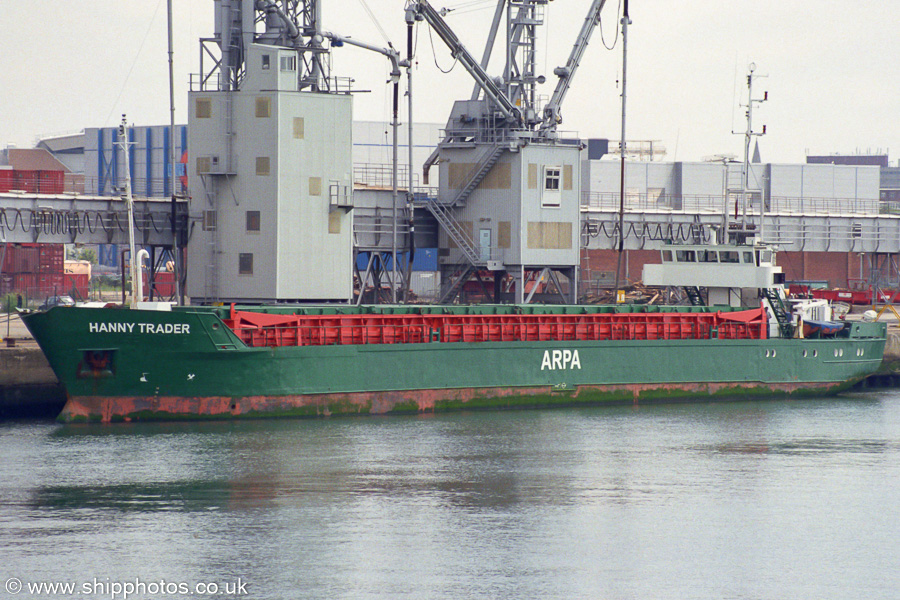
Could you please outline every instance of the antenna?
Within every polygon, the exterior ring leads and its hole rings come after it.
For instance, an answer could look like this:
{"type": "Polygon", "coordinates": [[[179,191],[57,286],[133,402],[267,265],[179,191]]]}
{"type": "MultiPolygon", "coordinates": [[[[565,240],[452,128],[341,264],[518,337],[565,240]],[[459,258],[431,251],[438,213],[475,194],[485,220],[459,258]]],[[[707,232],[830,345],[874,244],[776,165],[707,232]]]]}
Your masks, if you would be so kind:
{"type": "MultiPolygon", "coordinates": [[[[754,104],[760,104],[768,100],[768,93],[765,92],[763,98],[753,99],[753,79],[765,76],[755,74],[756,64],[752,61],[748,68],[747,82],[748,92],[748,101],[746,105],[740,105],[746,109],[747,126],[745,132],[731,132],[737,135],[744,135],[744,159],[742,167],[741,188],[741,229],[746,231],[747,223],[747,194],[749,182],[750,147],[752,137],[766,135],[766,125],[763,126],[762,132],[757,133],[752,131],[752,120],[754,104]]],[[[760,195],[759,236],[761,241],[764,234],[764,226],[765,204],[764,189],[760,195]]]]}

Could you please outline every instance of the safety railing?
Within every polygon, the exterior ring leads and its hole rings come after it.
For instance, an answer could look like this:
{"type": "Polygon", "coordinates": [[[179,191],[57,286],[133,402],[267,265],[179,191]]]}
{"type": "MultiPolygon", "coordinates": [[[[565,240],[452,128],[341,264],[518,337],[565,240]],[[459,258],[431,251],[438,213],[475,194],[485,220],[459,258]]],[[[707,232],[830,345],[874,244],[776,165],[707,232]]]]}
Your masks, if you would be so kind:
{"type": "MultiPolygon", "coordinates": [[[[370,187],[389,189],[393,188],[393,166],[389,164],[377,163],[355,163],[353,166],[353,176],[354,184],[370,187]]],[[[409,172],[408,165],[398,165],[397,185],[399,189],[407,190],[409,182],[409,172]]],[[[413,182],[414,188],[419,185],[419,173],[413,172],[413,182]]]]}
{"type": "Polygon", "coordinates": [[[265,325],[247,323],[238,312],[235,318],[226,322],[248,347],[258,347],[432,343],[477,343],[490,342],[652,340],[760,339],[766,338],[767,323],[759,319],[748,322],[723,319],[716,313],[611,314],[575,315],[491,315],[469,316],[430,315],[283,316],[284,322],[265,325]]]}
{"type": "MultiPolygon", "coordinates": [[[[831,216],[850,215],[872,215],[900,213],[900,206],[875,199],[845,198],[821,198],[774,196],[766,200],[765,212],[773,214],[818,214],[831,216]]],[[[660,211],[678,213],[716,213],[721,214],[726,211],[734,215],[736,202],[740,203],[740,198],[732,194],[728,196],[727,203],[723,195],[678,195],[635,193],[625,193],[624,208],[629,211],[660,211]]],[[[611,211],[618,211],[620,194],[613,192],[583,192],[582,197],[582,207],[611,211]]],[[[747,211],[751,216],[760,214],[759,198],[751,199],[748,195],[747,211]]]]}

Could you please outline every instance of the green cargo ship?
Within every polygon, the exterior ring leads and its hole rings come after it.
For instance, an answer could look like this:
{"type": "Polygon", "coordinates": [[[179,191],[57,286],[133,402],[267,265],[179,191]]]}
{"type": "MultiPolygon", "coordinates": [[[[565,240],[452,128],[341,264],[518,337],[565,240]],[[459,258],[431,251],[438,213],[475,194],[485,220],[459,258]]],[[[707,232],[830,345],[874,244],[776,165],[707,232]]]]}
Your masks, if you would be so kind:
{"type": "Polygon", "coordinates": [[[751,398],[829,394],[844,390],[879,368],[887,335],[884,323],[849,322],[834,335],[804,339],[790,328],[772,327],[764,304],[748,311],[725,307],[488,305],[484,306],[360,307],[173,307],[169,310],[63,307],[22,316],[67,392],[68,401],[59,419],[69,422],[91,422],[412,413],[458,410],[751,398]]]}

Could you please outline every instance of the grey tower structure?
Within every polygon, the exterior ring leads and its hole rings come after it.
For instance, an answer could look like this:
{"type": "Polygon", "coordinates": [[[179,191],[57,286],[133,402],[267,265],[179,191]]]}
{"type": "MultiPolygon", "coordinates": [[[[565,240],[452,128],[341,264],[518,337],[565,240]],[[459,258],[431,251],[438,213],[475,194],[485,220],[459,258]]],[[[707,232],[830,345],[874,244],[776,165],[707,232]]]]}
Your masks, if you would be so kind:
{"type": "Polygon", "coordinates": [[[217,0],[215,4],[215,36],[201,41],[201,73],[193,78],[189,100],[188,172],[194,225],[188,249],[189,273],[187,292],[194,302],[348,301],[352,293],[351,237],[352,180],[351,99],[349,89],[327,72],[326,47],[319,32],[320,6],[319,0],[217,0]]]}
{"type": "Polygon", "coordinates": [[[581,186],[580,142],[567,143],[556,129],[561,120],[561,106],[605,1],[593,0],[566,65],[553,70],[558,80],[553,96],[540,107],[535,87],[546,79],[536,72],[536,31],[543,21],[548,0],[498,0],[482,61],[475,60],[427,0],[411,1],[406,20],[426,20],[477,82],[470,99],[456,101],[447,123],[444,138],[425,166],[426,175],[430,167],[438,163],[440,192],[437,201],[424,203],[442,226],[441,249],[442,301],[450,301],[475,274],[486,292],[482,274],[494,272],[493,299],[510,299],[520,303],[530,301],[533,293],[547,286],[563,302],[574,302],[577,296],[577,271],[580,257],[579,238],[581,186]],[[504,65],[503,77],[492,78],[485,72],[499,31],[505,22],[504,65]]]}

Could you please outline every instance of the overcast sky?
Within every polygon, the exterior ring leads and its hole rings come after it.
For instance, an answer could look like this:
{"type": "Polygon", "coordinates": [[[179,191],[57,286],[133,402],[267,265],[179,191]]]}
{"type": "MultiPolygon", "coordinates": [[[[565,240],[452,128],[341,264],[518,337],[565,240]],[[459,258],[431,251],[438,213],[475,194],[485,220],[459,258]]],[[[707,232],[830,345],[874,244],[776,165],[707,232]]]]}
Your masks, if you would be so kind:
{"type": "MultiPolygon", "coordinates": [[[[769,101],[755,109],[754,130],[767,126],[767,135],[759,139],[764,162],[803,162],[806,154],[890,151],[892,163],[900,151],[900,35],[900,0],[632,0],[628,45],[627,139],[658,140],[668,149],[667,160],[698,160],[715,154],[743,155],[742,137],[731,133],[745,129],[740,101],[746,103],[746,73],[749,62],[757,64],[756,91],[769,91],[769,101]]],[[[0,70],[4,90],[0,94],[0,143],[30,147],[39,135],[77,131],[87,127],[116,125],[124,112],[136,125],[168,124],[168,78],[165,0],[0,0],[0,70]]],[[[563,130],[576,131],[582,137],[620,138],[622,39],[616,40],[618,0],[609,0],[563,107],[563,130]]],[[[454,63],[443,43],[421,23],[417,33],[417,61],[414,76],[414,121],[445,123],[453,100],[469,97],[473,82],[460,64],[443,74],[454,63]]],[[[378,45],[386,45],[385,35],[397,48],[405,49],[404,0],[323,0],[323,28],[378,45]]],[[[189,74],[199,71],[199,37],[213,35],[213,0],[175,0],[176,122],[185,122],[189,74]]],[[[355,119],[389,121],[388,62],[380,55],[349,47],[334,49],[333,74],[353,78],[357,88],[372,91],[355,97],[355,119]]],[[[540,92],[550,96],[556,81],[551,70],[565,62],[590,3],[586,0],[552,0],[546,10],[546,25],[539,32],[539,71],[548,77],[540,92]]],[[[446,19],[470,51],[480,59],[495,0],[431,0],[435,7],[457,8],[446,19]]],[[[488,71],[499,75],[503,66],[495,60],[488,71]]]]}

